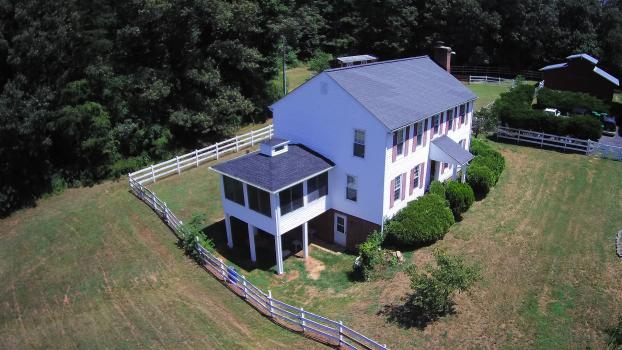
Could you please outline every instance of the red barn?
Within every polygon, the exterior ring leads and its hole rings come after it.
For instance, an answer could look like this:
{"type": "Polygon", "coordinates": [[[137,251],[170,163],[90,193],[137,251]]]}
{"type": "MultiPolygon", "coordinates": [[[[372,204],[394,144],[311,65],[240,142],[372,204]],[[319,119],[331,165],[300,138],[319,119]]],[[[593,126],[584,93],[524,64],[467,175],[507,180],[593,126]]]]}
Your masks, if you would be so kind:
{"type": "Polygon", "coordinates": [[[576,54],[566,57],[567,62],[550,65],[540,69],[543,73],[545,87],[553,89],[579,92],[583,92],[599,98],[606,102],[610,102],[612,100],[614,89],[619,87],[619,81],[618,79],[597,66],[598,60],[587,54],[576,54]]]}

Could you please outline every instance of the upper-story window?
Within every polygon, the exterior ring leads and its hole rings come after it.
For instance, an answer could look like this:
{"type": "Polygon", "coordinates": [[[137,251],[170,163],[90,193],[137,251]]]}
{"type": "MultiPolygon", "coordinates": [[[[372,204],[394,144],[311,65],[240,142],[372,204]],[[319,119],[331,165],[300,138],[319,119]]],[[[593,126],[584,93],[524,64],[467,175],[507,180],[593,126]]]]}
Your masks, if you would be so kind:
{"type": "Polygon", "coordinates": [[[417,136],[417,141],[416,145],[419,146],[422,144],[424,124],[427,120],[425,121],[414,124],[416,129],[415,131],[417,136]]]}
{"type": "Polygon", "coordinates": [[[347,175],[346,192],[346,198],[349,200],[357,202],[357,176],[347,175]]]}
{"type": "Polygon", "coordinates": [[[461,124],[465,124],[466,120],[465,112],[466,110],[466,104],[462,104],[464,105],[460,105],[459,110],[460,122],[461,124]]]}
{"type": "Polygon", "coordinates": [[[448,130],[451,130],[453,127],[453,120],[454,118],[453,113],[453,109],[450,109],[446,111],[448,126],[448,130]]]}
{"type": "Polygon", "coordinates": [[[421,163],[414,168],[412,183],[413,181],[412,188],[415,188],[419,186],[420,180],[420,173],[421,163]]]}
{"type": "Polygon", "coordinates": [[[353,154],[353,155],[357,157],[364,158],[365,154],[365,131],[361,130],[355,130],[354,133],[353,154]]]}
{"type": "Polygon", "coordinates": [[[279,192],[279,197],[281,216],[295,210],[303,206],[303,185],[301,182],[300,184],[294,185],[279,192]]]}
{"type": "Polygon", "coordinates": [[[394,179],[394,193],[393,191],[394,200],[399,200],[401,197],[402,186],[401,182],[402,176],[400,175],[394,179]]]}
{"type": "Polygon", "coordinates": [[[395,132],[396,134],[395,141],[396,139],[396,150],[397,155],[399,155],[403,154],[404,148],[405,133],[405,129],[404,128],[395,132]]]}
{"type": "Polygon", "coordinates": [[[440,119],[440,115],[436,115],[432,117],[432,123],[434,131],[434,135],[437,135],[439,132],[440,119]]]}
{"type": "Polygon", "coordinates": [[[237,203],[243,206],[245,205],[244,200],[243,183],[227,176],[223,176],[224,191],[225,197],[229,200],[237,203]]]}
{"type": "Polygon", "coordinates": [[[249,208],[253,210],[266,216],[271,217],[270,193],[250,185],[247,185],[247,191],[249,203],[249,208]]]}
{"type": "Polygon", "coordinates": [[[308,180],[307,181],[307,194],[308,202],[310,202],[327,195],[328,191],[328,174],[329,173],[325,172],[308,180]]]}

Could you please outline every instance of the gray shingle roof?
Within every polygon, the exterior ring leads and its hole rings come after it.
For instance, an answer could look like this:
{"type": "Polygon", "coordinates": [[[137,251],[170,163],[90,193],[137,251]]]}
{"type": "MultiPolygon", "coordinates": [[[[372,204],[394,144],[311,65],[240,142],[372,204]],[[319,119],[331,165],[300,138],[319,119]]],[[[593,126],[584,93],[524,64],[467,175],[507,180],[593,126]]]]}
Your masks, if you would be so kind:
{"type": "Polygon", "coordinates": [[[598,67],[594,67],[593,72],[599,75],[607,80],[613,84],[617,86],[619,86],[619,80],[615,77],[598,67]]]}
{"type": "Polygon", "coordinates": [[[277,191],[296,183],[310,176],[332,168],[334,163],[321,155],[300,144],[289,144],[287,152],[272,157],[256,152],[240,157],[210,167],[216,171],[251,184],[266,190],[273,192],[277,191]]]}
{"type": "Polygon", "coordinates": [[[476,99],[476,95],[450,74],[440,67],[427,56],[416,57],[327,70],[324,72],[329,76],[390,130],[394,130],[428,117],[460,104],[476,99]]]}
{"type": "Polygon", "coordinates": [[[474,158],[473,154],[472,154],[464,149],[457,143],[446,135],[444,135],[433,140],[432,139],[432,143],[454,160],[459,164],[465,164],[474,158]]]}

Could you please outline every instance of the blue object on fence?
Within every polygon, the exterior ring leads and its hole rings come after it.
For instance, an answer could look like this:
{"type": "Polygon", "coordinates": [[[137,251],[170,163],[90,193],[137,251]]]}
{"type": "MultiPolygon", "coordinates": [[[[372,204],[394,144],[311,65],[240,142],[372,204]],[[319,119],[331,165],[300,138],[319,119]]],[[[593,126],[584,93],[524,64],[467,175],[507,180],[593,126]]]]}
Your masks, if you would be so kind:
{"type": "Polygon", "coordinates": [[[227,269],[228,280],[232,283],[236,284],[238,281],[239,275],[232,266],[228,266],[227,269]]]}

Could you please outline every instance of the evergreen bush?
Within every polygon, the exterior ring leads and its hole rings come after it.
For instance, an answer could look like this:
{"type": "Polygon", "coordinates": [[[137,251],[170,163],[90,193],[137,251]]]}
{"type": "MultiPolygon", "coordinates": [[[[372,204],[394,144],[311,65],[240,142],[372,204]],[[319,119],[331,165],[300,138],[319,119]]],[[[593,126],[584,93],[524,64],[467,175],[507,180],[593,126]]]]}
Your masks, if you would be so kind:
{"type": "Polygon", "coordinates": [[[450,181],[446,183],[446,198],[449,203],[452,212],[455,218],[460,218],[462,213],[466,212],[474,202],[475,198],[474,192],[470,185],[463,183],[455,181],[450,181]]]}

